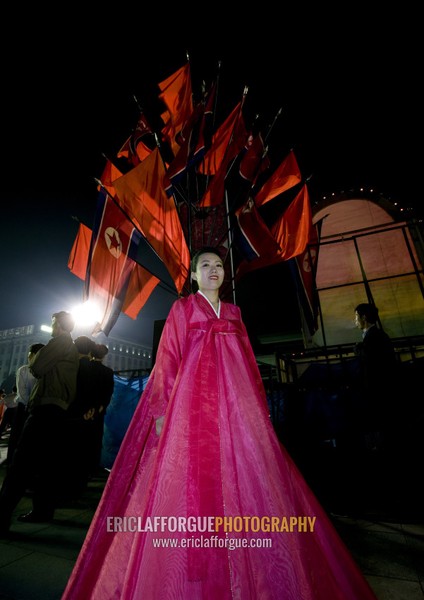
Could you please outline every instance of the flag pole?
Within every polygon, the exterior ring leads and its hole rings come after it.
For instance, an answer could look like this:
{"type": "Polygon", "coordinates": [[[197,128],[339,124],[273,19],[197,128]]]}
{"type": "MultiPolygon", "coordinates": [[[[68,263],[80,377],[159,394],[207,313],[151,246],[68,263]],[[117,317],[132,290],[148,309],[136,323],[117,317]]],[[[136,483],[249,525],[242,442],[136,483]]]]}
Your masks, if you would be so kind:
{"type": "MultiPolygon", "coordinates": [[[[231,287],[233,300],[233,303],[236,304],[235,276],[234,271],[233,243],[231,224],[229,201],[226,187],[224,192],[225,198],[225,208],[227,220],[228,240],[228,247],[230,262],[231,287]]],[[[243,92],[241,104],[240,108],[240,112],[242,111],[243,105],[248,92],[248,86],[245,86],[243,92]]],[[[234,127],[225,152],[226,155],[231,142],[234,136],[234,127]]],[[[232,164],[229,169],[230,171],[235,162],[235,158],[232,164]]]]}
{"type": "Polygon", "coordinates": [[[273,121],[269,127],[268,131],[264,139],[264,143],[266,142],[279,116],[281,115],[282,111],[282,107],[280,107],[280,108],[275,116],[273,121]]]}
{"type": "Polygon", "coordinates": [[[231,286],[233,301],[233,303],[236,304],[235,277],[234,271],[233,250],[233,246],[232,231],[231,227],[229,207],[228,194],[227,190],[225,188],[225,201],[227,221],[228,239],[228,246],[230,263],[231,286]]]}

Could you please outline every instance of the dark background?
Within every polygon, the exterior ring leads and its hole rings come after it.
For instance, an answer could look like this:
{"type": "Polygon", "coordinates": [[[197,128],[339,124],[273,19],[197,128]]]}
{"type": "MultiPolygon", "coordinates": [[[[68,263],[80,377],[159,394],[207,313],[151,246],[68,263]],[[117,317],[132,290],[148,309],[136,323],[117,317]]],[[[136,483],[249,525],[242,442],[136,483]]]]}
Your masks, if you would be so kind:
{"type": "MultiPolygon", "coordinates": [[[[245,105],[246,123],[258,113],[265,127],[282,107],[282,112],[269,138],[270,157],[277,162],[293,147],[303,176],[310,177],[308,187],[313,207],[333,193],[364,188],[376,191],[401,206],[407,216],[422,215],[421,163],[422,98],[419,36],[415,32],[418,15],[391,13],[387,10],[371,17],[360,4],[349,14],[311,12],[310,8],[298,6],[297,14],[261,5],[251,14],[238,15],[230,21],[225,13],[209,14],[203,6],[204,15],[148,14],[145,9],[122,6],[109,9],[92,7],[90,15],[74,5],[63,6],[61,14],[35,7],[29,9],[11,8],[2,39],[2,175],[0,189],[2,228],[0,263],[1,298],[0,329],[49,320],[53,311],[70,308],[82,300],[83,283],[68,271],[67,261],[80,220],[91,227],[97,198],[95,178],[100,176],[105,162],[104,155],[114,156],[131,132],[139,115],[133,95],[145,109],[153,110],[157,84],[184,64],[189,51],[194,91],[202,80],[211,81],[221,60],[218,112],[224,118],[240,98],[245,85],[250,86],[245,105]]],[[[291,294],[283,267],[258,274],[260,283],[243,283],[243,300],[251,322],[260,328],[261,319],[271,328],[277,313],[291,315],[291,294]]],[[[157,290],[135,321],[121,315],[111,334],[151,345],[154,320],[165,318],[175,297],[165,290],[157,290]]]]}

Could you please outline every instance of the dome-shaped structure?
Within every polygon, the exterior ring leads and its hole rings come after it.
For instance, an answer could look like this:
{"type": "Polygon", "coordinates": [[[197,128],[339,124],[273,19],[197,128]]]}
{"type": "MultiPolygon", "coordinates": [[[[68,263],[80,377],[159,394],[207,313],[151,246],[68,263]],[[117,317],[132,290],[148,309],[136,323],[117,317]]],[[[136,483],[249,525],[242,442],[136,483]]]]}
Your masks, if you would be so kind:
{"type": "Polygon", "coordinates": [[[360,197],[344,198],[340,197],[315,211],[313,222],[321,224],[319,252],[317,264],[316,279],[321,314],[319,330],[313,336],[313,343],[321,347],[358,341],[358,332],[354,325],[354,309],[360,302],[372,302],[378,307],[381,325],[391,338],[422,335],[424,331],[424,302],[423,261],[424,253],[422,231],[417,223],[401,221],[393,216],[393,207],[386,201],[377,201],[360,197]]]}

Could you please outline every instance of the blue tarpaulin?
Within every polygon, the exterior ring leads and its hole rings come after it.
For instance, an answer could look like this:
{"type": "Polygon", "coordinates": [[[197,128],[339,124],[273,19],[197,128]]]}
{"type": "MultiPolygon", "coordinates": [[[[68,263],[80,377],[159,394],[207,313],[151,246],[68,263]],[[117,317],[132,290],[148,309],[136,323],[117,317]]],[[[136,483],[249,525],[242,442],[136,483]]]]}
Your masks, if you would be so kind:
{"type": "Polygon", "coordinates": [[[141,394],[145,387],[148,379],[149,375],[127,378],[114,374],[114,390],[112,398],[105,415],[101,461],[102,466],[109,469],[111,468],[115,459],[130,422],[140,398],[141,394]]]}

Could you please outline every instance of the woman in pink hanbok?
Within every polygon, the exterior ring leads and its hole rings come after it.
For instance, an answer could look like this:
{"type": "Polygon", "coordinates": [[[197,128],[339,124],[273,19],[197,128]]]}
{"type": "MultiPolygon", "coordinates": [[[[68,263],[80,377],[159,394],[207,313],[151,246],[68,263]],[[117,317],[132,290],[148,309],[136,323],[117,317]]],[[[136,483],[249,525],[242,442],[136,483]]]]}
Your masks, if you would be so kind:
{"type": "Polygon", "coordinates": [[[115,461],[102,497],[62,599],[71,600],[375,600],[375,596],[322,508],[288,454],[279,442],[270,420],[264,387],[238,306],[220,301],[219,290],[224,278],[223,262],[214,248],[204,248],[193,256],[191,274],[199,289],[197,293],[177,300],[172,306],[161,336],[156,362],[115,461]]]}

